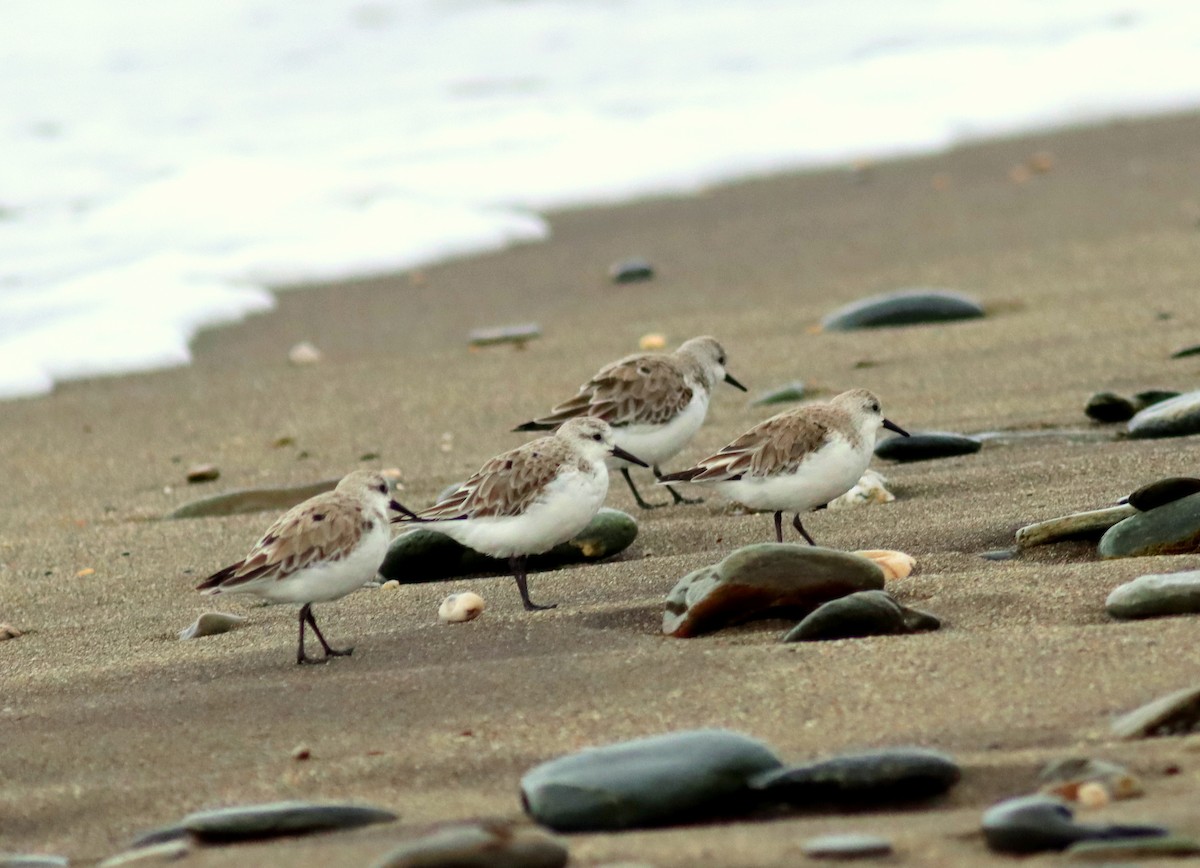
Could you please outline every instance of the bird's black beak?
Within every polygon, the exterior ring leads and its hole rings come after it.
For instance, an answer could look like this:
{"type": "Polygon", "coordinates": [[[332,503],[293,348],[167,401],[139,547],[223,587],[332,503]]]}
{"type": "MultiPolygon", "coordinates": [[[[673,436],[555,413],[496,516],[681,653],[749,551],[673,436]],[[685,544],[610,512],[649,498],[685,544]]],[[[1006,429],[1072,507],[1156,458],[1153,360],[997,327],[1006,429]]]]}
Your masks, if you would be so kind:
{"type": "Polygon", "coordinates": [[[909,433],[891,421],[885,418],[882,423],[882,426],[903,436],[910,437],[909,433]]]}
{"type": "Polygon", "coordinates": [[[727,371],[724,378],[724,382],[725,382],[744,392],[748,391],[747,388],[727,371]]]}
{"type": "MultiPolygon", "coordinates": [[[[419,518],[416,514],[394,499],[389,501],[388,508],[392,511],[412,519],[419,518]]],[[[393,518],[392,521],[394,523],[400,520],[399,518],[393,518]]]]}
{"type": "Polygon", "coordinates": [[[650,467],[647,463],[636,457],[618,446],[613,446],[611,454],[615,457],[639,466],[646,467],[650,467]]]}

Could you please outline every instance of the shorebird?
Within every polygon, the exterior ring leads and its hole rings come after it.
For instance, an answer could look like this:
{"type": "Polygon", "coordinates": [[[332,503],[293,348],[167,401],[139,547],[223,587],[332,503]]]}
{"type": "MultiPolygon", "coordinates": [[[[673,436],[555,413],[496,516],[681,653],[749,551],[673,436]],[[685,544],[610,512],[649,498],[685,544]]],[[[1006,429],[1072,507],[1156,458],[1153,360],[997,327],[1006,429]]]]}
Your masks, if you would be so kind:
{"type": "Polygon", "coordinates": [[[883,416],[879,400],[869,391],[857,389],[842,393],[827,403],[810,403],[779,414],[759,423],[727,446],[688,469],[662,477],[662,482],[683,481],[711,486],[721,494],[752,509],[773,511],[777,542],[782,542],[782,512],[794,511],[793,527],[812,545],[817,545],[803,526],[799,514],[821,507],[852,488],[868,467],[880,426],[909,437],[908,433],[883,416]]]}
{"type": "Polygon", "coordinates": [[[292,508],[273,523],[244,558],[210,576],[196,588],[206,594],[249,593],[273,603],[300,603],[297,664],[322,663],[333,657],[350,655],[354,648],[332,649],[319,629],[312,613],[312,604],[341,598],[372,580],[386,553],[390,536],[388,509],[410,515],[411,511],[391,499],[389,483],[378,473],[359,469],[342,478],[334,490],[314,496],[292,508]],[[305,625],[311,626],[326,655],[318,661],[305,654],[305,625]]]}
{"type": "Polygon", "coordinates": [[[392,522],[417,522],[428,525],[472,549],[497,558],[507,558],[526,610],[549,609],[555,606],[534,604],[529,598],[526,576],[526,556],[544,552],[578,534],[597,514],[607,494],[609,476],[605,458],[613,457],[645,467],[645,462],[614,444],[613,429],[601,419],[582,417],[566,421],[553,435],[539,438],[489,460],[472,477],[430,507],[413,515],[394,516],[392,522]]]}
{"type": "MultiPolygon", "coordinates": [[[[650,353],[634,354],[607,365],[581,386],[573,398],[554,407],[548,414],[518,426],[517,431],[553,430],[570,418],[590,416],[602,419],[612,425],[614,442],[650,464],[656,477],[661,476],[660,464],[678,453],[692,438],[704,421],[713,387],[721,380],[743,391],[745,387],[726,370],[726,353],[714,337],[702,336],[688,340],[672,353],[650,353]]],[[[639,507],[649,509],[668,504],[652,504],[643,499],[629,472],[630,463],[614,456],[608,460],[609,467],[620,470],[639,507]]],[[[674,504],[700,502],[685,498],[668,485],[674,504]]]]}

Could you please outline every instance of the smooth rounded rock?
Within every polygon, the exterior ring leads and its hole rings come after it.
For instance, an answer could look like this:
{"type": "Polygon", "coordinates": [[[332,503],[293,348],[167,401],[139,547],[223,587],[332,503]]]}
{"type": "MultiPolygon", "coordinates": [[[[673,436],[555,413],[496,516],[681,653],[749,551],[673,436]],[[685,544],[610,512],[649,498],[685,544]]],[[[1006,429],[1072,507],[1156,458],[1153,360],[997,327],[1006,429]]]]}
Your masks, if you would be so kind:
{"type": "Polygon", "coordinates": [[[802,854],[812,859],[845,860],[873,858],[891,855],[893,849],[890,841],[880,836],[861,833],[845,833],[825,835],[808,839],[801,845],[802,854]]]}
{"type": "Polygon", "coordinates": [[[735,815],[746,811],[747,782],[751,777],[782,765],[772,750],[762,742],[736,732],[712,729],[670,733],[581,751],[541,764],[524,775],[520,784],[524,809],[536,822],[558,831],[599,831],[649,827],[691,821],[701,817],[735,815]]]}
{"type": "Polygon", "coordinates": [[[983,317],[986,313],[979,302],[963,294],[942,290],[908,289],[868,297],[842,307],[826,316],[820,324],[825,331],[837,331],[943,322],[983,317]]]}
{"type": "Polygon", "coordinates": [[[681,638],[693,637],[732,624],[763,617],[803,617],[826,601],[864,590],[882,590],[885,581],[883,570],[868,558],[827,548],[793,544],[764,543],[739,548],[716,565],[699,569],[683,577],[667,595],[662,629],[665,634],[681,638]]]}
{"type": "Polygon", "coordinates": [[[1078,841],[1156,837],[1168,835],[1168,830],[1155,826],[1088,824],[1075,823],[1072,810],[1061,800],[1041,795],[1033,795],[1006,800],[986,810],[982,818],[982,827],[988,847],[997,852],[1024,854],[1047,851],[1062,851],[1078,841]]]}
{"type": "Polygon", "coordinates": [[[1103,558],[1133,557],[1187,553],[1200,551],[1200,494],[1194,494],[1173,501],[1146,512],[1139,512],[1117,523],[1104,534],[1098,545],[1098,553],[1103,558]]]}
{"type": "Polygon", "coordinates": [[[197,620],[179,633],[179,640],[186,640],[225,633],[236,629],[245,623],[246,618],[232,613],[214,612],[207,612],[200,615],[197,620]]]}
{"type": "MultiPolygon", "coordinates": [[[[507,560],[492,558],[469,549],[441,532],[420,528],[400,535],[393,540],[379,571],[385,580],[395,580],[401,583],[419,583],[477,574],[509,575],[510,569],[507,560]]],[[[603,508],[578,535],[545,553],[528,558],[527,564],[530,571],[546,570],[573,563],[598,561],[618,554],[632,544],[638,533],[638,525],[632,516],[615,509],[603,508]]]]}
{"type": "Polygon", "coordinates": [[[948,432],[911,432],[909,437],[898,436],[882,439],[875,446],[874,453],[878,458],[899,462],[913,462],[931,460],[975,453],[982,449],[982,441],[969,436],[948,432]]]}
{"type": "Polygon", "coordinates": [[[540,325],[534,322],[510,325],[481,328],[470,331],[468,335],[468,344],[473,347],[483,347],[504,344],[514,344],[518,349],[523,348],[526,343],[541,336],[542,332],[540,325]]]}
{"type": "Polygon", "coordinates": [[[223,493],[184,504],[169,513],[166,518],[175,519],[224,516],[262,511],[284,511],[314,496],[334,489],[339,480],[331,479],[300,486],[247,489],[223,493]]]}
{"type": "Polygon", "coordinates": [[[66,868],[70,864],[68,858],[53,855],[4,853],[0,852],[0,868],[66,868]]]}
{"type": "Polygon", "coordinates": [[[400,846],[375,864],[374,868],[561,868],[567,864],[569,857],[568,849],[562,842],[536,829],[514,827],[508,824],[483,822],[458,824],[436,830],[400,846]]]}
{"type": "Polygon", "coordinates": [[[879,635],[893,635],[935,630],[940,627],[940,621],[931,614],[901,605],[885,591],[873,590],[854,593],[823,604],[807,616],[783,637],[784,642],[814,641],[845,639],[879,635]]]}
{"type": "Polygon", "coordinates": [[[759,406],[797,402],[806,397],[806,387],[802,381],[797,380],[767,391],[761,394],[751,402],[751,406],[759,406]]]}
{"type": "Polygon", "coordinates": [[[1132,505],[1124,504],[1117,506],[1071,514],[1046,520],[1022,527],[1016,532],[1015,539],[1019,549],[1024,549],[1071,539],[1099,538],[1106,531],[1121,521],[1136,514],[1137,510],[1132,505]]]}
{"type": "Polygon", "coordinates": [[[1193,494],[1200,493],[1200,478],[1188,477],[1168,477],[1145,485],[1132,492],[1124,501],[1139,511],[1146,512],[1193,494]]]}
{"type": "Polygon", "coordinates": [[[367,806],[341,803],[319,803],[300,801],[286,801],[273,803],[231,807],[193,813],[186,816],[177,824],[148,832],[135,840],[131,847],[138,847],[189,836],[207,844],[266,839],[356,828],[368,825],[396,821],[397,815],[389,811],[367,806]]]}
{"type": "Polygon", "coordinates": [[[1174,390],[1152,389],[1137,392],[1133,397],[1134,402],[1138,410],[1175,398],[1183,393],[1174,390]]]}
{"type": "Polygon", "coordinates": [[[1151,574],[1141,576],[1114,589],[1106,600],[1106,610],[1111,616],[1121,619],[1135,619],[1200,613],[1200,570],[1167,574],[1151,574]]]}
{"type": "Polygon", "coordinates": [[[1088,400],[1083,411],[1089,418],[1102,423],[1113,423],[1127,421],[1133,417],[1138,409],[1134,402],[1128,398],[1109,392],[1100,392],[1092,395],[1088,400]]]}
{"type": "Polygon", "coordinates": [[[961,770],[951,757],[938,751],[913,747],[898,747],[870,751],[849,753],[806,764],[764,772],[752,781],[753,789],[767,801],[796,805],[833,804],[841,806],[859,806],[902,803],[923,800],[946,793],[961,777],[961,770]]]}
{"type": "Polygon", "coordinates": [[[1200,855],[1200,841],[1184,836],[1169,834],[1161,837],[1138,837],[1099,841],[1084,841],[1073,844],[1065,851],[1066,858],[1073,861],[1099,862],[1112,864],[1113,859],[1161,859],[1200,855]]]}
{"type": "Polygon", "coordinates": [[[1142,738],[1185,734],[1200,730],[1200,687],[1188,687],[1163,696],[1121,716],[1112,725],[1112,732],[1116,737],[1127,740],[1142,738]]]}
{"type": "Polygon", "coordinates": [[[1158,403],[1153,404],[1138,412],[1128,423],[1128,435],[1134,438],[1153,438],[1185,436],[1200,433],[1200,391],[1192,391],[1158,403]]]}
{"type": "Polygon", "coordinates": [[[611,264],[609,271],[609,276],[615,283],[631,283],[651,280],[656,274],[651,263],[643,258],[631,258],[611,264]]]}
{"type": "Polygon", "coordinates": [[[1200,344],[1193,344],[1181,348],[1172,353],[1170,358],[1175,359],[1189,357],[1195,355],[1200,355],[1200,344]]]}

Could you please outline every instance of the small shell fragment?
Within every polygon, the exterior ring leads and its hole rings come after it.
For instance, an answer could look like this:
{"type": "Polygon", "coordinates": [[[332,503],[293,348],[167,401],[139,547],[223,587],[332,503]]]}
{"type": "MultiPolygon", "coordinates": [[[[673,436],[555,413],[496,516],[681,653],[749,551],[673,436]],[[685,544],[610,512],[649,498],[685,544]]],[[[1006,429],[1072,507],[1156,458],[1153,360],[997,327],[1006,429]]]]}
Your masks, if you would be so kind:
{"type": "Polygon", "coordinates": [[[8,623],[0,623],[0,641],[3,641],[17,638],[23,635],[23,631],[22,631],[8,623]]]}
{"type": "Polygon", "coordinates": [[[229,613],[215,612],[205,612],[197,620],[179,633],[179,640],[185,640],[225,633],[237,628],[247,621],[245,617],[229,613]]]}
{"type": "Polygon", "coordinates": [[[459,623],[473,620],[483,613],[485,605],[483,598],[472,592],[462,592],[449,595],[443,601],[438,610],[438,618],[443,623],[459,623]]]}
{"type": "Polygon", "coordinates": [[[379,586],[380,590],[389,591],[397,591],[400,587],[400,581],[393,579],[384,582],[379,586]]]}
{"type": "Polygon", "coordinates": [[[873,469],[868,469],[853,488],[832,501],[827,505],[830,510],[836,510],[877,503],[886,503],[894,501],[895,497],[887,488],[887,479],[873,469]]]}
{"type": "Polygon", "coordinates": [[[664,349],[668,343],[665,335],[661,333],[647,333],[640,338],[638,342],[639,348],[646,351],[654,351],[664,349]]]}
{"type": "Polygon", "coordinates": [[[321,351],[314,345],[310,342],[304,341],[293,346],[288,353],[288,359],[294,365],[308,365],[320,362],[323,358],[321,351]]]}
{"type": "Polygon", "coordinates": [[[220,475],[220,470],[215,464],[207,463],[203,463],[190,467],[186,472],[186,482],[193,484],[216,480],[220,475]]]}
{"type": "Polygon", "coordinates": [[[885,579],[890,580],[905,578],[911,574],[915,566],[915,559],[909,554],[893,550],[861,550],[854,553],[871,560],[880,566],[885,575],[885,579]]]}

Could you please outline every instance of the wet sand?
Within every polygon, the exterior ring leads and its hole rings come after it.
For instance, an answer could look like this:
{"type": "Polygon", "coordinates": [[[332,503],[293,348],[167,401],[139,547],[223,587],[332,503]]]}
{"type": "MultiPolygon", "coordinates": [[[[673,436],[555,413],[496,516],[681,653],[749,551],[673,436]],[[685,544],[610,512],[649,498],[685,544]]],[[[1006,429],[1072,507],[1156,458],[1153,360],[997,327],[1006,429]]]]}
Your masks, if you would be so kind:
{"type": "MultiPolygon", "coordinates": [[[[825,396],[853,386],[876,390],[888,416],[911,430],[1093,429],[1081,410],[1091,392],[1200,388],[1200,357],[1170,360],[1171,351],[1200,340],[1196,269],[1200,243],[1200,116],[1192,115],[980,144],[932,157],[756,180],[685,197],[553,214],[551,241],[399,275],[281,294],[278,311],[199,336],[191,368],[67,384],[48,397],[0,404],[0,619],[28,632],[0,645],[0,851],[62,853],[83,864],[111,855],[135,834],[204,807],[288,798],[347,799],[395,809],[400,825],[308,839],[194,853],[188,865],[366,865],[423,824],[474,816],[521,817],[517,780],[532,764],[585,746],[689,727],[726,726],[766,740],[789,762],[850,748],[918,744],[952,752],[966,773],[949,797],[916,810],[802,814],[778,820],[569,838],[574,864],[777,866],[797,864],[803,839],[834,830],[890,835],[903,865],[995,864],[976,833],[981,811],[997,799],[1029,791],[1042,762],[1078,753],[1123,761],[1142,778],[1148,794],[1088,816],[1160,823],[1199,836],[1200,754],[1187,738],[1118,743],[1107,735],[1112,716],[1196,680],[1197,619],[1114,623],[1103,612],[1108,592],[1140,574],[1200,567],[1200,555],[1099,562],[1085,543],[1040,548],[1008,563],[981,560],[1027,523],[1107,503],[1160,476],[1197,474],[1194,440],[1086,442],[1050,437],[986,446],[978,455],[907,465],[875,464],[891,481],[896,503],[813,515],[805,524],[821,544],[843,549],[896,548],[915,555],[919,570],[888,589],[944,619],[940,633],[784,647],[777,620],[683,641],[659,636],[663,596],[682,574],[771,535],[769,515],[732,516],[717,502],[640,513],[618,479],[608,503],[637,515],[641,536],[619,560],[530,577],[533,598],[558,602],[556,611],[525,614],[509,577],[363,591],[316,611],[331,641],[356,645],[354,657],[319,668],[294,666],[295,610],[232,599],[220,608],[249,615],[247,627],[222,637],[179,643],[173,635],[211,606],[192,585],[243,554],[273,515],[159,521],[168,510],[199,496],[244,486],[302,484],[368,466],[401,468],[405,503],[419,505],[522,437],[508,430],[565,397],[599,365],[635,349],[640,334],[718,335],[751,395],[798,378],[825,396]],[[951,288],[980,297],[990,315],[970,323],[817,335],[811,327],[839,304],[906,285],[951,288]],[[525,349],[467,350],[469,329],[535,320],[544,334],[525,349]],[[440,627],[434,614],[444,594],[469,587],[486,597],[489,610],[472,624],[440,627]],[[610,262],[644,255],[659,269],[653,282],[614,286],[605,275],[610,262]],[[311,367],[289,365],[288,347],[309,339],[326,357],[311,367]],[[217,483],[185,485],[185,468],[206,461],[221,467],[217,483]],[[1053,156],[1050,172],[1012,172],[1043,151],[1053,156]],[[308,762],[290,758],[297,744],[312,749],[308,762]]],[[[723,387],[699,436],[672,467],[721,445],[770,412],[723,387]]]]}

